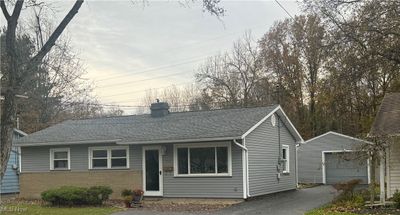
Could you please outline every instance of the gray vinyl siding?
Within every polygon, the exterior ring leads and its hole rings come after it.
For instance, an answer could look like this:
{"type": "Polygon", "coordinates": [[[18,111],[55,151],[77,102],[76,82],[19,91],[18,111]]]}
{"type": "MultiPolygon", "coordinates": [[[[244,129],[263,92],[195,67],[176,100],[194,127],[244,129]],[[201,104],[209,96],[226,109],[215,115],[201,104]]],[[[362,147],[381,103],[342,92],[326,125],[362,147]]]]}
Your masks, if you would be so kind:
{"type": "MultiPolygon", "coordinates": [[[[387,161],[386,165],[387,171],[386,175],[387,173],[388,191],[388,198],[393,197],[393,194],[398,190],[400,190],[400,137],[393,137],[393,142],[389,147],[387,153],[387,161]]],[[[379,168],[375,171],[379,172],[379,168]]],[[[377,164],[377,167],[379,167],[379,164],[377,164]]],[[[379,180],[375,180],[378,181],[379,183],[379,180]]]]}
{"type": "Polygon", "coordinates": [[[284,124],[281,121],[280,137],[282,145],[289,145],[290,156],[289,159],[289,166],[290,172],[286,174],[281,173],[281,177],[278,181],[277,174],[278,174],[277,169],[279,155],[278,126],[272,127],[270,118],[269,118],[253,131],[245,138],[245,142],[248,149],[249,183],[249,193],[251,197],[288,190],[296,189],[296,145],[296,141],[284,124]]]}
{"type": "Polygon", "coordinates": [[[343,150],[353,150],[357,148],[362,142],[358,141],[354,139],[348,138],[331,133],[306,143],[301,145],[298,150],[298,165],[299,183],[323,183],[322,172],[322,151],[343,150]]]}
{"type": "MultiPolygon", "coordinates": [[[[243,198],[242,161],[242,154],[240,148],[232,144],[232,176],[228,177],[174,177],[173,171],[164,171],[163,177],[164,181],[164,197],[204,197],[227,198],[243,198]]],[[[88,170],[88,148],[96,146],[107,146],[96,144],[84,144],[86,145],[52,146],[28,147],[22,147],[22,173],[31,172],[50,172],[50,148],[70,148],[71,167],[71,171],[97,171],[95,170],[88,170]]],[[[142,171],[142,145],[129,145],[129,152],[130,169],[135,170],[142,171]]],[[[164,144],[166,147],[166,155],[163,156],[163,169],[173,169],[173,144],[164,144]]],[[[110,146],[116,146],[114,144],[110,146]]]]}
{"type": "MultiPolygon", "coordinates": [[[[118,146],[115,144],[86,144],[84,145],[75,145],[53,146],[22,147],[21,150],[22,157],[21,161],[22,169],[21,167],[22,173],[27,172],[50,172],[50,149],[55,148],[70,148],[71,171],[88,171],[89,167],[88,160],[89,150],[88,152],[89,147],[114,146],[118,146]]],[[[130,169],[135,170],[141,170],[141,146],[129,146],[129,157],[130,169]]]]}
{"type": "MultiPolygon", "coordinates": [[[[168,172],[164,172],[164,197],[201,197],[208,198],[206,197],[219,198],[243,198],[242,152],[240,148],[233,144],[231,145],[232,153],[232,176],[226,177],[174,177],[174,173],[172,171],[168,172]]],[[[173,144],[169,144],[167,147],[167,153],[163,159],[164,168],[173,167],[173,144]]]]}

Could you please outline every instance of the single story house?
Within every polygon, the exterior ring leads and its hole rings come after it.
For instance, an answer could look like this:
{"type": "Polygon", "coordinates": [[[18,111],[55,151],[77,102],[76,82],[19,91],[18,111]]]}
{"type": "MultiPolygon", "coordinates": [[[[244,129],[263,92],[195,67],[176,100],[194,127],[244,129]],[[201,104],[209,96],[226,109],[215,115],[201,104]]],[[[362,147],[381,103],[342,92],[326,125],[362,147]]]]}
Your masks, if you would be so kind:
{"type": "Polygon", "coordinates": [[[306,141],[298,147],[298,165],[299,183],[334,184],[347,181],[354,179],[360,179],[364,185],[370,182],[370,172],[368,159],[358,152],[361,148],[363,144],[370,144],[370,142],[331,131],[306,141]]]}
{"type": "Polygon", "coordinates": [[[282,191],[296,189],[297,183],[296,144],[304,141],[280,106],[202,111],[170,113],[168,103],[158,102],[151,105],[151,114],[111,117],[77,120],[69,120],[32,134],[20,140],[18,144],[21,154],[20,196],[27,198],[39,198],[41,192],[50,188],[66,185],[86,186],[101,185],[110,186],[114,192],[111,198],[119,198],[122,189],[143,188],[145,196],[176,197],[231,198],[245,199],[256,196],[282,191]]]}
{"type": "MultiPolygon", "coordinates": [[[[400,190],[400,92],[395,93],[387,93],[383,99],[372,126],[369,134],[372,138],[373,136],[388,139],[389,145],[385,153],[385,160],[381,160],[382,168],[381,172],[386,173],[386,186],[387,190],[386,195],[387,198],[391,198],[396,191],[396,190],[400,190]]],[[[384,184],[384,175],[381,179],[381,184],[384,184]]],[[[382,188],[385,189],[384,185],[382,188]]]]}
{"type": "MultiPolygon", "coordinates": [[[[0,182],[0,194],[8,194],[19,193],[19,152],[18,148],[14,145],[11,150],[9,159],[7,164],[7,168],[5,174],[3,178],[0,182]]],[[[14,131],[13,135],[14,141],[22,137],[27,135],[26,133],[18,129],[14,129],[14,131]]]]}

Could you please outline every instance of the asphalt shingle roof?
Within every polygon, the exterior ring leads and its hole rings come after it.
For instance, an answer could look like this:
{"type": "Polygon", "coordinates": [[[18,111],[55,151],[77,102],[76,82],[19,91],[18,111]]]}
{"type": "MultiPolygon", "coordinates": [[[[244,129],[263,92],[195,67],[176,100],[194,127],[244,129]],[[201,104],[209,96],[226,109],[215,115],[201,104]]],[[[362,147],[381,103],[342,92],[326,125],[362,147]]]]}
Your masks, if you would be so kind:
{"type": "Polygon", "coordinates": [[[400,135],[400,93],[387,93],[382,101],[382,102],[370,131],[370,135],[400,135]]]}
{"type": "Polygon", "coordinates": [[[251,108],[232,109],[192,112],[187,112],[171,113],[166,116],[157,118],[151,117],[150,114],[89,119],[77,120],[69,120],[34,133],[18,140],[17,144],[48,143],[59,143],[89,141],[97,141],[121,139],[117,142],[138,142],[157,141],[180,140],[216,138],[233,137],[237,137],[242,135],[272,111],[279,106],[275,105],[274,106],[251,108]]]}

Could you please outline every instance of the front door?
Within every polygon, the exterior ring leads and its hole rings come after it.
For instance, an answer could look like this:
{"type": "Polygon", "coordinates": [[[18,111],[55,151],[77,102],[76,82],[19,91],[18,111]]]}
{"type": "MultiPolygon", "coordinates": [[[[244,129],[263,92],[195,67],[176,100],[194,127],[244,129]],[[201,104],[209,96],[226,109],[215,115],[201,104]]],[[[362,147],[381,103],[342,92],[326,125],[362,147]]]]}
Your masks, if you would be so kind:
{"type": "Polygon", "coordinates": [[[147,146],[143,148],[143,185],[144,195],[149,196],[163,196],[163,181],[162,162],[161,147],[157,146],[147,146]]]}

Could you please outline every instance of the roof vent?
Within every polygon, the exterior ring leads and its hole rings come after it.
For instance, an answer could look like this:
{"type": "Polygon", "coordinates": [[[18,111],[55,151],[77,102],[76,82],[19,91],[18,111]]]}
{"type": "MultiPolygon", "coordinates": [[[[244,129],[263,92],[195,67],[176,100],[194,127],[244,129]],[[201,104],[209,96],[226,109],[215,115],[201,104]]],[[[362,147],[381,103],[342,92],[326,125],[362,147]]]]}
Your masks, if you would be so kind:
{"type": "Polygon", "coordinates": [[[150,108],[151,112],[151,116],[154,117],[163,117],[167,115],[168,115],[169,111],[169,107],[168,103],[164,102],[160,102],[159,99],[156,99],[156,103],[152,103],[150,108]]]}

